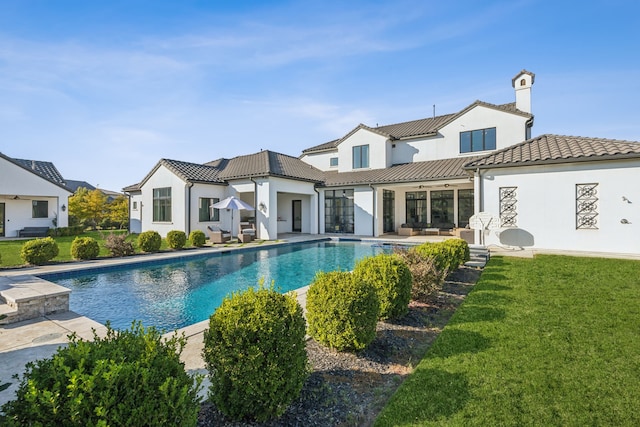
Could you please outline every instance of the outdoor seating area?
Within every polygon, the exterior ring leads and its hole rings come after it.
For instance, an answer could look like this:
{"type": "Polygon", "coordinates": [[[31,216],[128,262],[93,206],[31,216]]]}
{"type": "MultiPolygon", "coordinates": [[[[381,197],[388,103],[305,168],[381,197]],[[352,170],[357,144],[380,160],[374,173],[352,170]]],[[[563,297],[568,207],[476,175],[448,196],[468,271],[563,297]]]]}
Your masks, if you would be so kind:
{"type": "Polygon", "coordinates": [[[217,227],[207,226],[207,233],[212,244],[213,243],[225,243],[230,241],[232,237],[230,232],[222,230],[217,227]]]}
{"type": "Polygon", "coordinates": [[[23,229],[19,230],[18,235],[20,237],[46,237],[48,233],[49,227],[44,226],[46,227],[24,227],[23,229]]]}
{"type": "Polygon", "coordinates": [[[256,238],[256,232],[254,224],[249,222],[240,222],[239,227],[238,240],[242,242],[242,243],[246,243],[250,242],[256,238]]]}
{"type": "Polygon", "coordinates": [[[404,223],[398,230],[398,235],[403,236],[430,235],[429,234],[441,236],[448,235],[453,235],[455,228],[455,224],[451,223],[442,223],[438,224],[424,223],[409,223],[411,224],[404,223]]]}

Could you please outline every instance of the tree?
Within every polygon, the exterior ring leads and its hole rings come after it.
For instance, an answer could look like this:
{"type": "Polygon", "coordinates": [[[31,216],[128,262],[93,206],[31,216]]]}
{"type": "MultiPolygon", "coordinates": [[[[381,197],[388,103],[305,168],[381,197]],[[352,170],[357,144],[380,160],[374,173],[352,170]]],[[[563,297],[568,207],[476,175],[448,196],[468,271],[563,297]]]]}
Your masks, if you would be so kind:
{"type": "Polygon", "coordinates": [[[80,187],[73,196],[69,197],[69,215],[75,217],[77,221],[94,229],[108,213],[107,202],[107,197],[98,189],[90,191],[84,187],[80,187]]]}
{"type": "Polygon", "coordinates": [[[113,200],[108,206],[109,208],[109,218],[114,225],[117,223],[120,229],[125,228],[129,219],[129,203],[128,198],[122,195],[113,200]]]}

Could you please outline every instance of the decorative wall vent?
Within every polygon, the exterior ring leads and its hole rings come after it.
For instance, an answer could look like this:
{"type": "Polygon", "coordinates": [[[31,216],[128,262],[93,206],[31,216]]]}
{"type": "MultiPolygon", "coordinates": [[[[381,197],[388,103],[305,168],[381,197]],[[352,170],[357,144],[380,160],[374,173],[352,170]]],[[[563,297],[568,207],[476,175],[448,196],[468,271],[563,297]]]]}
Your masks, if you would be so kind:
{"type": "Polygon", "coordinates": [[[588,184],[576,184],[576,229],[598,229],[598,198],[597,183],[592,183],[588,184]]]}
{"type": "Polygon", "coordinates": [[[500,209],[499,211],[501,227],[517,227],[517,187],[500,187],[499,191],[500,199],[500,209]]]}

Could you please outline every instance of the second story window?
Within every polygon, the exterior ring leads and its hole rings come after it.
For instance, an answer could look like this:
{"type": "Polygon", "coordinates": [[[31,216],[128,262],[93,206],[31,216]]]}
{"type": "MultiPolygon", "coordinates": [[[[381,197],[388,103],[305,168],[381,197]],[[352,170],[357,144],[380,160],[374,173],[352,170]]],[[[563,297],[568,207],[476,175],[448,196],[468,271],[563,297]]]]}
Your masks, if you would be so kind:
{"type": "Polygon", "coordinates": [[[470,131],[460,132],[460,153],[464,153],[481,151],[494,150],[496,149],[496,127],[470,131]]]}
{"type": "Polygon", "coordinates": [[[369,168],[369,145],[363,145],[359,146],[353,146],[353,169],[365,168],[369,168]]]}
{"type": "Polygon", "coordinates": [[[330,163],[330,167],[337,167],[338,165],[338,157],[332,157],[329,159],[330,163]]]}

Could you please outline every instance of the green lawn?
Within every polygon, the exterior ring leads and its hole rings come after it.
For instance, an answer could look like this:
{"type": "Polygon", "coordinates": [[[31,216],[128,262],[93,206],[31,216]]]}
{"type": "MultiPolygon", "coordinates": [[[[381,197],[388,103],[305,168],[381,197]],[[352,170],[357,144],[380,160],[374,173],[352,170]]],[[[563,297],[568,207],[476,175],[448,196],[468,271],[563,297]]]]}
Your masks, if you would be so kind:
{"type": "Polygon", "coordinates": [[[640,262],[636,261],[555,256],[538,256],[534,259],[493,257],[475,287],[413,373],[402,385],[378,418],[376,426],[428,425],[575,426],[595,425],[612,426],[640,425],[640,262]]]}
{"type": "MultiPolygon", "coordinates": [[[[23,244],[28,240],[6,240],[0,242],[0,266],[5,267],[14,267],[24,265],[19,253],[23,244]]],[[[51,261],[53,262],[63,262],[72,260],[71,253],[71,244],[76,236],[67,236],[63,237],[53,237],[57,243],[59,248],[59,255],[51,261]]],[[[98,231],[92,232],[86,232],[81,235],[83,237],[91,237],[97,240],[100,246],[100,252],[99,256],[104,257],[110,256],[109,251],[103,247],[104,238],[109,232],[102,233],[98,231]]],[[[163,238],[161,250],[166,249],[166,242],[163,238]]],[[[137,235],[131,235],[130,237],[134,242],[134,247],[137,235]]],[[[122,233],[122,231],[113,231],[116,233],[122,233]]]]}

